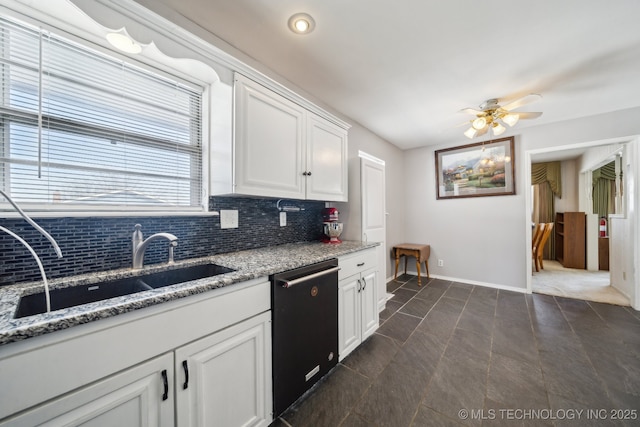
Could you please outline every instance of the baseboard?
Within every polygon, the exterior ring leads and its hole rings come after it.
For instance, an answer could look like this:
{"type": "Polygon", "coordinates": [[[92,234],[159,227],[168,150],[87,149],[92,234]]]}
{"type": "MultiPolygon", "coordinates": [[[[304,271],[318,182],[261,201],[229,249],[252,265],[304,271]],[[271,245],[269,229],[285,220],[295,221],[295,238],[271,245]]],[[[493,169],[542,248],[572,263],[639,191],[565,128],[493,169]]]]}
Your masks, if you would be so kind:
{"type": "MultiPolygon", "coordinates": [[[[509,286],[487,282],[473,281],[473,280],[444,276],[440,275],[430,274],[430,278],[432,278],[460,283],[468,284],[509,291],[523,293],[529,293],[526,288],[522,288],[509,286]]],[[[421,274],[421,277],[427,277],[426,274],[421,274]]],[[[412,276],[417,274],[411,273],[412,276]]]]}

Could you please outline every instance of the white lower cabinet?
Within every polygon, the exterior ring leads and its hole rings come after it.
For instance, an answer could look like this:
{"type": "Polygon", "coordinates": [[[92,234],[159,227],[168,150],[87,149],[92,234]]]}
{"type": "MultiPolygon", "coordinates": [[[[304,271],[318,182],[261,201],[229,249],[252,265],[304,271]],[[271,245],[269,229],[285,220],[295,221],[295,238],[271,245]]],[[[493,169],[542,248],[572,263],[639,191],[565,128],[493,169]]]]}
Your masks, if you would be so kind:
{"type": "Polygon", "coordinates": [[[174,425],[174,401],[170,387],[173,381],[173,354],[167,354],[78,390],[52,402],[37,407],[10,421],[7,425],[24,426],[92,426],[99,427],[124,426],[152,426],[169,427],[174,425]]]}
{"type": "Polygon", "coordinates": [[[270,313],[265,313],[254,318],[176,350],[175,356],[177,379],[176,388],[177,426],[268,426],[271,421],[272,404],[271,379],[270,313]]]}
{"type": "Polygon", "coordinates": [[[342,276],[339,281],[338,288],[339,361],[343,360],[348,354],[356,348],[378,328],[379,324],[377,297],[377,269],[375,263],[375,253],[373,248],[356,254],[339,259],[342,276]]]}
{"type": "Polygon", "coordinates": [[[76,426],[111,427],[268,426],[272,420],[271,316],[270,305],[270,283],[261,278],[247,282],[151,307],[0,347],[0,383],[11,385],[0,390],[0,426],[76,426]]]}
{"type": "Polygon", "coordinates": [[[34,409],[8,423],[17,426],[51,425],[104,427],[121,426],[133,427],[170,426],[226,427],[231,426],[268,426],[272,421],[270,311],[257,316],[184,346],[164,355],[112,376],[34,409]]]}

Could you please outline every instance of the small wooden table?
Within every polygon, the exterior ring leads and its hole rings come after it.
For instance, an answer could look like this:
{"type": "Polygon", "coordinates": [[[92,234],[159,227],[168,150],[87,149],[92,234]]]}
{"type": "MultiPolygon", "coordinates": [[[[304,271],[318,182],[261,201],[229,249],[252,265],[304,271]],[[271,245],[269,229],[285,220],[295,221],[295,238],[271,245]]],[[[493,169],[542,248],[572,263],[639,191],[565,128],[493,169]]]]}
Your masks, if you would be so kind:
{"type": "Polygon", "coordinates": [[[405,275],[407,270],[407,259],[410,255],[416,258],[416,263],[418,279],[418,285],[421,286],[421,279],[420,266],[421,262],[425,263],[427,278],[429,278],[428,260],[430,253],[430,246],[422,244],[400,244],[393,247],[395,258],[395,268],[394,281],[397,277],[397,274],[400,257],[404,255],[405,257],[405,275]]]}

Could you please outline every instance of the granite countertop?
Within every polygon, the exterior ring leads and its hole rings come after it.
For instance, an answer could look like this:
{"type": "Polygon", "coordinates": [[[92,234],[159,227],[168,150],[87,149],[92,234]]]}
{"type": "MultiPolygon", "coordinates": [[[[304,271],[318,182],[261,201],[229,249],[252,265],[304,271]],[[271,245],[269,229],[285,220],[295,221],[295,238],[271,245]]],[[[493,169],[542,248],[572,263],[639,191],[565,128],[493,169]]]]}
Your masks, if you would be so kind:
{"type": "Polygon", "coordinates": [[[376,243],[369,243],[345,241],[337,245],[314,242],[296,243],[222,254],[177,262],[172,265],[163,264],[148,266],[141,270],[122,269],[50,280],[49,284],[50,290],[125,278],[163,271],[181,266],[187,266],[208,263],[213,263],[232,269],[236,271],[215,276],[141,292],[18,319],[13,319],[20,297],[43,291],[43,281],[23,283],[0,287],[0,345],[22,340],[139,309],[234,284],[311,264],[379,245],[376,243]]]}

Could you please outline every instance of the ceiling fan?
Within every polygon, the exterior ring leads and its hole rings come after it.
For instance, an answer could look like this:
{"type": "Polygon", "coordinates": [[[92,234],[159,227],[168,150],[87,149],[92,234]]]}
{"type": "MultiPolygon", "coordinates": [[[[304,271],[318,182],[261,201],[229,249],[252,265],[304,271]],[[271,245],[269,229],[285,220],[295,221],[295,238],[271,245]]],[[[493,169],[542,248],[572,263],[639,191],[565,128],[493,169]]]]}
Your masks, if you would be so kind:
{"type": "Polygon", "coordinates": [[[543,112],[513,112],[512,110],[516,109],[522,106],[536,101],[540,99],[542,95],[536,94],[529,94],[502,106],[499,104],[500,100],[495,98],[489,99],[480,105],[480,110],[472,108],[465,108],[459,111],[466,113],[472,114],[477,117],[470,121],[471,127],[464,132],[464,135],[471,139],[486,134],[490,129],[495,137],[501,134],[506,130],[505,124],[511,127],[515,125],[520,119],[534,119],[541,116],[543,112]]]}

